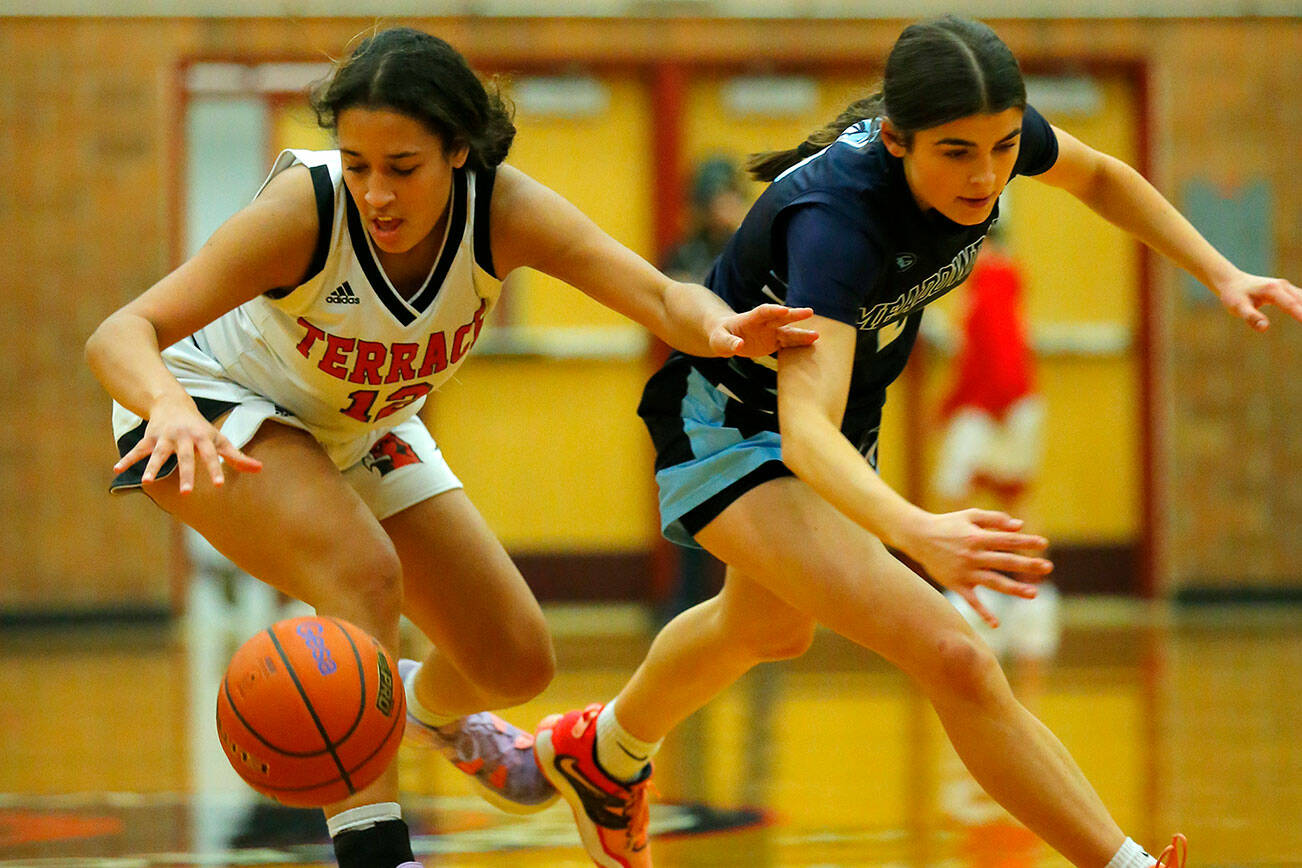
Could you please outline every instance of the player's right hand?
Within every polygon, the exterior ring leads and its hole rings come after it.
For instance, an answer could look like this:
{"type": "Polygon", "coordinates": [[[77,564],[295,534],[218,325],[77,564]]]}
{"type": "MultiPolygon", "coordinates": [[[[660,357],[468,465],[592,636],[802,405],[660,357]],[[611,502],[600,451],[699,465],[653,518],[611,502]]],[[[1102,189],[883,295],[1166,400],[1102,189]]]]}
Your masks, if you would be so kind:
{"type": "Polygon", "coordinates": [[[785,347],[809,346],[818,339],[818,332],[792,324],[813,317],[812,308],[790,308],[775,304],[762,304],[750,310],[726,317],[711,331],[709,338],[711,349],[720,356],[740,356],[754,358],[770,355],[785,347]]]}
{"type": "Polygon", "coordinates": [[[975,592],[976,587],[983,586],[1008,595],[1031,598],[1037,594],[1036,584],[1052,571],[1052,562],[1040,555],[1047,549],[1048,540],[1041,536],[1021,532],[1023,522],[1002,512],[978,509],[967,509],[952,513],[933,514],[915,531],[906,552],[920,563],[935,581],[959,594],[992,628],[998,626],[998,620],[981,602],[975,592]]]}
{"type": "Polygon", "coordinates": [[[258,472],[262,466],[261,462],[236,448],[225,435],[204,417],[187,397],[184,401],[162,400],[152,408],[144,435],[138,443],[114,465],[114,474],[121,473],[148,455],[149,460],[142,475],[142,484],[152,483],[168,457],[176,455],[179,493],[188,494],[194,489],[196,458],[203,464],[215,486],[222,486],[226,480],[221,466],[224,459],[241,472],[258,472]]]}

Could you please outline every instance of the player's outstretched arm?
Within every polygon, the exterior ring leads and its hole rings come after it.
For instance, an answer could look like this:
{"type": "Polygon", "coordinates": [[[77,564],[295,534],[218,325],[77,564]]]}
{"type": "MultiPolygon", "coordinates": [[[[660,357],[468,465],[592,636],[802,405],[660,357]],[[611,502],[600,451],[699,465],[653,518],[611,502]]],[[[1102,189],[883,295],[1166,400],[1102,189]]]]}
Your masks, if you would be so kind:
{"type": "Polygon", "coordinates": [[[1206,240],[1188,220],[1144,177],[1121,160],[1089,147],[1062,130],[1055,128],[1059,143],[1059,156],[1054,166],[1037,179],[1069,191],[1096,212],[1173,261],[1214,292],[1229,311],[1260,332],[1269,327],[1269,320],[1260,308],[1274,304],[1298,321],[1302,321],[1302,290],[1287,280],[1250,274],[1239,269],[1206,240]]]}
{"type": "Polygon", "coordinates": [[[979,585],[1013,596],[1034,597],[1037,585],[1053,568],[1043,554],[1048,544],[1046,538],[1022,532],[1023,522],[1002,512],[972,509],[942,514],[930,513],[908,501],[884,482],[841,431],[856,340],[854,326],[828,319],[815,319],[815,326],[823,337],[813,346],[783,350],[778,357],[778,401],[784,463],[803,481],[837,509],[890,546],[904,552],[922,565],[933,579],[958,593],[994,628],[999,622],[974,593],[979,585]]]}
{"type": "Polygon", "coordinates": [[[638,255],[614,239],[559,194],[507,165],[499,166],[491,208],[493,260],[502,278],[516,267],[528,266],[558,278],[603,304],[644,325],[669,345],[697,356],[768,355],[783,347],[808,345],[818,338],[815,333],[795,324],[812,316],[812,311],[767,304],[739,314],[703,286],[671,280],[638,255]]]}
{"type": "Polygon", "coordinates": [[[193,257],[109,316],[96,329],[86,343],[85,356],[93,373],[116,402],[149,422],[143,439],[113,468],[117,473],[148,456],[143,482],[149,483],[168,457],[177,457],[179,490],[184,494],[193,488],[196,465],[207,471],[214,484],[223,484],[222,459],[245,472],[260,470],[260,463],[234,447],[202,414],[165,366],[159,352],[261,292],[298,283],[308,266],[318,230],[312,181],[306,169],[295,167],[274,178],[259,197],[224,223],[193,257]]]}
{"type": "Polygon", "coordinates": [[[1302,321],[1302,289],[1282,278],[1265,277],[1236,270],[1236,274],[1216,287],[1215,291],[1227,308],[1258,331],[1265,331],[1270,325],[1268,318],[1261,308],[1268,305],[1276,305],[1296,320],[1302,321]]]}

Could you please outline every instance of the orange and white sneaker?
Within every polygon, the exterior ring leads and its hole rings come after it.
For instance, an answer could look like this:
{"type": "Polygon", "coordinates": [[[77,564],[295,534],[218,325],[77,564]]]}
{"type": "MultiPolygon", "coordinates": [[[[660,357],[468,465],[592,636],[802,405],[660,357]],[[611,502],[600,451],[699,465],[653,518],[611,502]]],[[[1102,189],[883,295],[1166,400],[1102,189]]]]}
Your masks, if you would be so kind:
{"type": "Polygon", "coordinates": [[[596,720],[603,706],[594,703],[584,709],[544,718],[536,731],[534,749],[539,767],[571,808],[585,849],[596,865],[602,868],[651,868],[652,864],[648,842],[648,791],[651,768],[649,764],[636,781],[627,784],[614,780],[596,762],[596,720]]]}
{"type": "Polygon", "coordinates": [[[1164,848],[1156,860],[1156,868],[1184,868],[1186,862],[1187,848],[1187,841],[1184,835],[1178,833],[1173,835],[1171,844],[1164,848]]]}

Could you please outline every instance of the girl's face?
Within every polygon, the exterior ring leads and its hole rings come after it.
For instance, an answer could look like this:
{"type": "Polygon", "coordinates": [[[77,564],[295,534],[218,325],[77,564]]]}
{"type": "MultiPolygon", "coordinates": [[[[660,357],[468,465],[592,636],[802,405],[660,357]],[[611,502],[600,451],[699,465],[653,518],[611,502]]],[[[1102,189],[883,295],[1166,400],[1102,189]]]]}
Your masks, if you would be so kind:
{"type": "Polygon", "coordinates": [[[889,152],[903,160],[906,179],[915,199],[923,210],[934,209],[957,224],[972,225],[982,223],[990,214],[1010,177],[1018,154],[1023,111],[1016,107],[993,114],[975,114],[917,132],[910,147],[905,147],[901,137],[888,120],[883,123],[883,140],[889,152]]]}
{"type": "Polygon", "coordinates": [[[376,247],[384,253],[405,254],[432,238],[426,246],[438,247],[442,237],[432,237],[449,204],[453,169],[464,166],[468,153],[466,145],[446,154],[443,141],[414,117],[391,109],[354,107],[339,112],[336,129],[346,184],[376,247]]]}

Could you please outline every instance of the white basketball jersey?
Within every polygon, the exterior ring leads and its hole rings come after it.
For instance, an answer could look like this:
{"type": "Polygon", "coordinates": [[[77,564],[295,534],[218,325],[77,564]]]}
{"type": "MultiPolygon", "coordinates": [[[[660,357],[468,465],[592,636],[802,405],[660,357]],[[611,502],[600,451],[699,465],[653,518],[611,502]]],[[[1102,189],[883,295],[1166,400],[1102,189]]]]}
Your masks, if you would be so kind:
{"type": "Polygon", "coordinates": [[[266,397],[309,426],[325,446],[369,440],[416,414],[428,394],[451,376],[473,346],[500,291],[500,281],[492,274],[488,213],[494,174],[455,169],[445,239],[425,283],[409,298],[404,298],[387,278],[357,208],[344,184],[339,152],[292,150],[279,154],[267,181],[296,163],[307,165],[313,176],[321,229],[307,281],[277,297],[259,295],[205,327],[193,337],[195,345],[218,361],[232,380],[266,397]]]}

